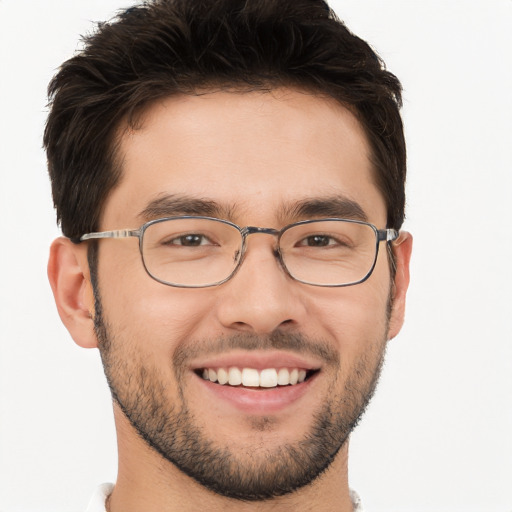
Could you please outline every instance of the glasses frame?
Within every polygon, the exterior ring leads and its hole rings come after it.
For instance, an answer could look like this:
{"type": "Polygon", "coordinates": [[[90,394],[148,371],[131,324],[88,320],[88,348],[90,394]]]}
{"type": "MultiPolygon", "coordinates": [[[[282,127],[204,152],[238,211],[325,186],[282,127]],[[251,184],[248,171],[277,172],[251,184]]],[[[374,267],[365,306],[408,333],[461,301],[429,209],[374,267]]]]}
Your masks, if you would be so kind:
{"type": "Polygon", "coordinates": [[[145,271],[154,280],[168,286],[183,288],[206,288],[220,285],[230,280],[238,271],[242,265],[247,248],[246,240],[250,234],[266,234],[277,237],[277,249],[273,251],[275,256],[279,261],[281,266],[288,276],[296,281],[307,285],[323,287],[344,287],[359,284],[367,280],[373,272],[378,258],[379,248],[381,242],[391,243],[399,237],[399,231],[392,228],[380,229],[368,222],[353,219],[335,218],[327,218],[304,220],[286,225],[281,230],[252,226],[241,227],[227,220],[205,216],[173,216],[150,220],[137,229],[127,229],[88,233],[71,240],[75,244],[94,239],[104,239],[109,238],[116,239],[134,237],[139,239],[139,250],[145,271]],[[222,280],[211,284],[203,285],[185,285],[172,283],[161,279],[153,275],[147,268],[143,251],[143,240],[145,232],[152,225],[177,219],[189,219],[210,220],[228,225],[238,230],[242,238],[242,243],[237,264],[229,276],[222,280]],[[294,277],[285,264],[280,249],[280,241],[283,233],[296,226],[326,221],[338,221],[369,226],[375,232],[375,256],[370,269],[363,278],[357,281],[341,284],[319,284],[306,281],[294,277]]]}

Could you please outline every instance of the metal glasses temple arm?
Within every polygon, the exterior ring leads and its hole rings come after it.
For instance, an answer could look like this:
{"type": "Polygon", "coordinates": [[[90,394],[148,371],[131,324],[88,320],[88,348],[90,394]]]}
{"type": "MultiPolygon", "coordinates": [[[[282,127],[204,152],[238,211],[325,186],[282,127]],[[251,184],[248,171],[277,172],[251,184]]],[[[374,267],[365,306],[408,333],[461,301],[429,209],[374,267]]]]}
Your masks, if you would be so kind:
{"type": "Polygon", "coordinates": [[[88,240],[92,239],[115,238],[140,237],[141,229],[137,229],[135,230],[119,230],[99,232],[95,232],[82,235],[78,240],[72,240],[77,243],[88,240]]]}
{"type": "Polygon", "coordinates": [[[390,242],[396,240],[399,236],[399,231],[391,228],[390,229],[386,229],[380,230],[377,231],[378,235],[378,240],[379,242],[383,241],[390,242]]]}

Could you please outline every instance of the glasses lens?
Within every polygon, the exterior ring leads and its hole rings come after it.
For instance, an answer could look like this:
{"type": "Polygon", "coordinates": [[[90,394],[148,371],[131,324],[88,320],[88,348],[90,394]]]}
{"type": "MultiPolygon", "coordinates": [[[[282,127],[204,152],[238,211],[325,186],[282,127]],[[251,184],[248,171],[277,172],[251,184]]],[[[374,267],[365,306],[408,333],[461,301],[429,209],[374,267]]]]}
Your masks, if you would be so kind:
{"type": "Polygon", "coordinates": [[[288,271],[294,278],[305,283],[330,286],[354,284],[366,278],[372,269],[375,262],[377,252],[376,233],[372,226],[364,223],[335,220],[309,222],[292,226],[283,233],[280,240],[281,255],[288,271]]]}
{"type": "Polygon", "coordinates": [[[189,287],[209,286],[220,282],[229,277],[236,267],[241,254],[242,237],[237,228],[225,222],[210,219],[196,218],[182,218],[157,221],[147,226],[143,236],[142,249],[144,264],[149,274],[156,279],[167,284],[189,287]]]}

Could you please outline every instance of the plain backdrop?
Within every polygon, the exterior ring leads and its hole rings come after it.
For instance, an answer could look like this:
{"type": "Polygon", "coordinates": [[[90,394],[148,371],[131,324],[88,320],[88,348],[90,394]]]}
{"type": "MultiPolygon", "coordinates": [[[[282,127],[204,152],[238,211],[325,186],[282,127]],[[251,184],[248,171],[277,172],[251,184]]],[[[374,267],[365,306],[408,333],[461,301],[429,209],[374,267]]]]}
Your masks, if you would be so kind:
{"type": "MultiPolygon", "coordinates": [[[[402,333],[390,343],[387,362],[377,394],[351,441],[350,482],[361,495],[367,512],[512,512],[512,148],[512,0],[332,0],[332,6],[353,31],[370,42],[404,83],[404,111],[409,158],[407,228],[415,237],[407,319],[402,333]]],[[[131,0],[0,0],[0,397],[0,511],[81,512],[97,484],[116,478],[116,450],[110,398],[96,351],[77,348],[60,322],[46,277],[46,263],[50,241],[59,234],[54,217],[41,140],[46,114],[46,86],[58,66],[79,47],[79,35],[92,30],[92,22],[109,18],[131,0]]]]}

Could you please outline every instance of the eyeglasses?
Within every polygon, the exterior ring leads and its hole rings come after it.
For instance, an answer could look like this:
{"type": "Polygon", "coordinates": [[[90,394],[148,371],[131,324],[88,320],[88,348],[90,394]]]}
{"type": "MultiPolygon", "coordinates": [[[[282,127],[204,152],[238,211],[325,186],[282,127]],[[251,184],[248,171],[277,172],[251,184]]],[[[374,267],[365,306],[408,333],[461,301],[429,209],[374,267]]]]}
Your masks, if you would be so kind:
{"type": "Polygon", "coordinates": [[[194,288],[215,286],[224,283],[234,276],[242,264],[247,247],[247,236],[254,234],[267,234],[277,237],[277,245],[274,252],[282,267],[291,278],[305,284],[328,287],[340,287],[358,284],[369,278],[376,264],[380,242],[390,242],[398,239],[399,233],[396,229],[378,229],[372,224],[355,220],[332,218],[317,220],[307,220],[288,225],[281,230],[248,226],[242,228],[226,220],[200,216],[181,216],[153,220],[142,225],[139,229],[110,231],[85,234],[78,239],[76,243],[92,239],[137,237],[144,267],[149,276],[161,283],[175,287],[194,288]]]}

